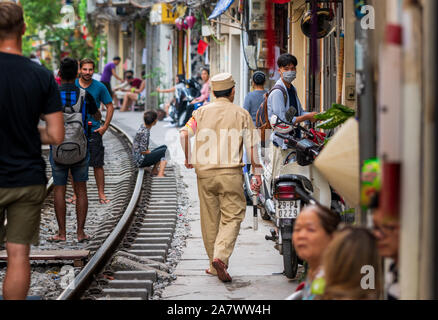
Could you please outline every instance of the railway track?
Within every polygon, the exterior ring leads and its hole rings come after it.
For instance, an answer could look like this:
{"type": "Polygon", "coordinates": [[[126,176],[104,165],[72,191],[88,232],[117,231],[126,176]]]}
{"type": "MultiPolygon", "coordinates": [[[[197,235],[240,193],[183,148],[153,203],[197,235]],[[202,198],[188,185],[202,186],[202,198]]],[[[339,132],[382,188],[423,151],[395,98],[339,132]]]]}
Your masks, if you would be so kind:
{"type": "MultiPolygon", "coordinates": [[[[32,281],[30,295],[38,296],[42,299],[55,299],[59,300],[76,299],[150,299],[153,293],[154,283],[161,278],[168,278],[169,265],[165,263],[178,219],[177,182],[174,167],[166,168],[166,178],[152,177],[147,170],[133,168],[131,157],[131,148],[132,140],[119,128],[113,126],[104,137],[104,145],[108,148],[105,167],[105,188],[107,197],[113,201],[107,205],[98,204],[97,191],[91,169],[88,189],[89,199],[89,212],[87,218],[86,231],[93,239],[86,245],[75,241],[75,220],[74,206],[69,205],[67,212],[67,242],[53,243],[46,241],[57,229],[53,206],[53,195],[49,194],[45,202],[42,217],[39,252],[67,251],[71,254],[80,252],[87,255],[88,261],[83,267],[72,265],[72,261],[63,261],[62,257],[55,257],[62,262],[47,259],[33,262],[32,278],[38,280],[32,281]],[[36,291],[32,292],[32,288],[45,288],[49,293],[36,291]],[[58,280],[57,286],[52,284],[58,280]]],[[[71,187],[67,189],[67,198],[72,195],[71,187]]],[[[0,270],[0,282],[3,275],[0,270]]]]}
{"type": "Polygon", "coordinates": [[[141,205],[135,206],[135,196],[117,226],[83,271],[60,296],[59,300],[80,298],[105,300],[110,299],[145,300],[153,296],[153,283],[169,269],[165,263],[177,221],[177,210],[176,181],[172,167],[166,171],[167,178],[155,178],[148,175],[141,176],[140,171],[137,183],[138,187],[143,179],[143,185],[139,201],[141,205]]]}

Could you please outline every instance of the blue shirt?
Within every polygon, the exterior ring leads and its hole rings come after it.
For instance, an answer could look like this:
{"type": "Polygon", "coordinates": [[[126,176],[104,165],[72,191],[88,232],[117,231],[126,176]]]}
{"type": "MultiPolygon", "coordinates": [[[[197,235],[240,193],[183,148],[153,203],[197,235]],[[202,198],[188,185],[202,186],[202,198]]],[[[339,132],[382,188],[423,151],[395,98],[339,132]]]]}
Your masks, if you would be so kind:
{"type": "Polygon", "coordinates": [[[245,97],[243,106],[245,110],[247,110],[250,114],[255,125],[256,121],[256,118],[257,112],[260,106],[264,101],[264,96],[266,92],[265,90],[256,90],[251,92],[245,97]]]}
{"type": "MultiPolygon", "coordinates": [[[[100,82],[93,79],[91,85],[86,88],[81,87],[77,78],[75,82],[77,87],[82,88],[92,95],[95,101],[96,105],[99,110],[101,102],[106,105],[112,103],[112,99],[106,87],[100,82]]],[[[101,125],[100,121],[95,120],[90,114],[87,114],[87,121],[91,121],[92,125],[91,129],[93,133],[93,131],[99,129],[101,125]]]]}
{"type": "MultiPolygon", "coordinates": [[[[297,113],[296,118],[295,116],[292,122],[294,125],[297,117],[306,114],[303,109],[300,102],[295,89],[289,91],[281,78],[277,81],[276,85],[282,86],[288,93],[287,102],[285,103],[283,94],[281,90],[275,90],[269,95],[267,105],[269,119],[271,119],[272,115],[277,115],[281,120],[285,120],[286,116],[285,117],[286,112],[290,107],[296,105],[297,113]],[[292,99],[296,100],[291,102],[291,98],[292,99]]],[[[271,133],[271,141],[275,142],[283,149],[287,149],[287,145],[285,144],[284,140],[278,137],[271,133]]]]}

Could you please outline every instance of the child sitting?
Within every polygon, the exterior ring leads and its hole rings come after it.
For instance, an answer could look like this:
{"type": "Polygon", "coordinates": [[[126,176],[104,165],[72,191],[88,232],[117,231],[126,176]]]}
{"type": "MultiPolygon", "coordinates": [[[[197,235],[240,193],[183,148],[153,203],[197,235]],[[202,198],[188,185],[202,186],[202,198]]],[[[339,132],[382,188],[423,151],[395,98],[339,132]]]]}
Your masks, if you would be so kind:
{"type": "Polygon", "coordinates": [[[165,177],[164,173],[167,162],[165,158],[165,154],[168,146],[164,145],[160,146],[152,150],[153,151],[149,150],[150,130],[158,122],[157,115],[156,111],[146,111],[144,114],[144,124],[142,124],[135,136],[133,147],[133,157],[135,162],[137,166],[141,168],[146,167],[153,165],[152,175],[156,175],[159,177],[165,177]],[[158,164],[159,166],[159,172],[158,169],[158,164]]]}

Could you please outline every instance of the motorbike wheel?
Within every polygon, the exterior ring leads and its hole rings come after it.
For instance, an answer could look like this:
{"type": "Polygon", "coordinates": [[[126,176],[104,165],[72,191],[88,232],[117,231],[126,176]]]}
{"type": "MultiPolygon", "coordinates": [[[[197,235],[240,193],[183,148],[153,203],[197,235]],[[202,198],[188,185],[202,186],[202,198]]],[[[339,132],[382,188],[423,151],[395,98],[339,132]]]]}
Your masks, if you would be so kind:
{"type": "Polygon", "coordinates": [[[187,112],[185,109],[180,115],[178,121],[177,125],[179,126],[177,127],[181,127],[184,126],[186,122],[185,121],[187,112]]]}
{"type": "Polygon", "coordinates": [[[298,269],[298,257],[294,248],[292,244],[292,241],[285,241],[282,245],[284,269],[284,272],[287,278],[292,279],[296,277],[298,269]]]}

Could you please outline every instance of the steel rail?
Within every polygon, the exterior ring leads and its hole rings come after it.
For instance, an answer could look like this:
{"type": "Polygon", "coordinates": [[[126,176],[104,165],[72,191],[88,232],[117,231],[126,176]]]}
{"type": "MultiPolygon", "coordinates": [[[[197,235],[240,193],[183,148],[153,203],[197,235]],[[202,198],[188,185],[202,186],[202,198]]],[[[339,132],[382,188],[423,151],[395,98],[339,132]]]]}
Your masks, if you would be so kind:
{"type": "Polygon", "coordinates": [[[46,194],[47,196],[52,189],[53,189],[54,185],[53,181],[53,177],[50,177],[50,178],[46,186],[46,194]]]}
{"type": "MultiPolygon", "coordinates": [[[[86,289],[93,279],[93,275],[105,265],[115,249],[119,244],[127,230],[134,216],[136,206],[140,198],[144,175],[144,169],[139,167],[138,171],[136,183],[132,197],[123,215],[114,229],[90,260],[81,271],[56,300],[66,300],[79,299],[81,295],[86,289]]],[[[125,136],[129,141],[132,146],[134,140],[121,128],[113,124],[110,126],[125,136]]]]}

